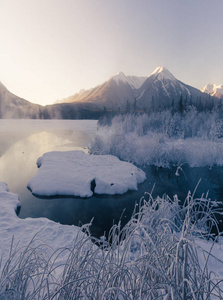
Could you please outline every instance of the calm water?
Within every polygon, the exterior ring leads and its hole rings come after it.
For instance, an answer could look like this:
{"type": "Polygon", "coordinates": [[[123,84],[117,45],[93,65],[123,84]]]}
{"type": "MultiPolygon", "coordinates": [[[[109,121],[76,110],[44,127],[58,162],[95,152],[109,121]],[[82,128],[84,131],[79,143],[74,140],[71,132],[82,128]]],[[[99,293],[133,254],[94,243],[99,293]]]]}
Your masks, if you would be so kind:
{"type": "Polygon", "coordinates": [[[48,121],[32,120],[0,120],[0,181],[4,181],[8,183],[10,191],[19,194],[21,205],[21,209],[19,213],[19,218],[34,217],[32,218],[46,217],[62,224],[73,224],[75,225],[88,223],[94,217],[93,224],[91,230],[93,235],[100,236],[109,231],[110,227],[122,217],[122,225],[129,220],[136,202],[143,196],[144,192],[151,192],[154,185],[153,196],[161,196],[166,193],[171,197],[177,193],[180,200],[184,200],[189,190],[193,191],[201,177],[202,180],[198,187],[195,196],[200,197],[202,193],[206,194],[209,190],[209,196],[213,199],[223,200],[223,167],[207,168],[190,168],[187,166],[182,166],[184,173],[179,171],[180,176],[176,176],[176,168],[170,169],[151,167],[142,167],[147,174],[147,179],[144,183],[140,185],[138,191],[129,192],[123,195],[109,196],[95,196],[85,199],[71,197],[43,198],[38,198],[33,196],[26,186],[28,181],[38,170],[36,166],[36,159],[47,151],[86,150],[91,138],[97,130],[97,126],[96,121],[56,121],[52,120],[48,121]]]}

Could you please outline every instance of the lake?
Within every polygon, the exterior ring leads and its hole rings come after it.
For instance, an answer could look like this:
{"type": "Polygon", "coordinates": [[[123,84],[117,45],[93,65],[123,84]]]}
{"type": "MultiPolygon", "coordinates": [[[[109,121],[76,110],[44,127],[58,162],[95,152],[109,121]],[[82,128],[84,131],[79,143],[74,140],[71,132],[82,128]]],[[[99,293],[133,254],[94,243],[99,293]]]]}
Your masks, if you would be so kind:
{"type": "Polygon", "coordinates": [[[36,163],[37,159],[46,152],[53,151],[82,150],[86,152],[91,139],[97,131],[97,121],[93,120],[0,120],[0,181],[4,181],[8,184],[10,191],[18,194],[20,198],[21,208],[18,214],[20,218],[33,217],[31,218],[45,217],[62,224],[77,225],[89,223],[93,217],[94,218],[91,230],[93,235],[99,237],[109,230],[113,223],[117,223],[121,216],[123,225],[129,220],[133,211],[135,205],[144,194],[153,190],[153,196],[167,194],[171,197],[177,193],[180,200],[184,200],[189,190],[193,192],[200,178],[201,181],[196,191],[195,196],[199,197],[209,191],[209,197],[219,200],[223,200],[223,168],[219,167],[191,168],[185,165],[182,166],[183,172],[179,170],[179,176],[176,175],[176,168],[169,169],[152,166],[139,166],[147,173],[147,179],[143,184],[139,185],[138,191],[132,191],[122,195],[111,196],[101,195],[95,195],[91,198],[83,199],[75,197],[52,197],[48,198],[40,197],[35,197],[27,188],[27,184],[30,178],[34,176],[38,170],[36,163]]]}

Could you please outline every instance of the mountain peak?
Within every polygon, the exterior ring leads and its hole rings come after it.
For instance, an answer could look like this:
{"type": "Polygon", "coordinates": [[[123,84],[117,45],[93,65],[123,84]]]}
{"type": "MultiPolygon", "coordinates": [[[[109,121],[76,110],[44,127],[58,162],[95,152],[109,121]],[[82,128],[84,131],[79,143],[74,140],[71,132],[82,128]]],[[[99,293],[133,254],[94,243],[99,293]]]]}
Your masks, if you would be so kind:
{"type": "Polygon", "coordinates": [[[111,78],[118,84],[121,82],[128,83],[128,80],[126,76],[123,72],[119,72],[114,76],[111,78]]]}
{"type": "Polygon", "coordinates": [[[211,83],[207,84],[203,89],[200,90],[203,92],[210,94],[212,96],[219,97],[217,98],[222,98],[223,94],[223,85],[218,85],[211,83]]]}
{"type": "Polygon", "coordinates": [[[210,94],[213,93],[214,89],[215,89],[216,85],[212,83],[207,84],[203,89],[202,87],[201,91],[209,94],[210,92],[210,94]]]}
{"type": "Polygon", "coordinates": [[[164,79],[175,80],[177,79],[172,75],[173,74],[169,72],[167,68],[163,67],[157,67],[152,73],[150,76],[153,75],[157,76],[159,80],[166,78],[164,79]]]}
{"type": "Polygon", "coordinates": [[[119,80],[122,79],[120,80],[126,79],[126,75],[121,71],[119,72],[114,76],[113,75],[113,80],[114,78],[119,80]]]}
{"type": "Polygon", "coordinates": [[[165,68],[166,67],[160,66],[158,67],[153,71],[151,75],[153,74],[157,74],[163,72],[165,70],[169,71],[165,68]]]}

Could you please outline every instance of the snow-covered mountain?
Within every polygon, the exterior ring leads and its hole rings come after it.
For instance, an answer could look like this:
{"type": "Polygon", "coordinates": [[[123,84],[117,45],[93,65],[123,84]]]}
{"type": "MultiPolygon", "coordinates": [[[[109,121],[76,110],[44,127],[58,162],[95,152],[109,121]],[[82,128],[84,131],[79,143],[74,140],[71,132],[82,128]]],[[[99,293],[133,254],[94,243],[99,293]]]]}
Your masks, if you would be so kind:
{"type": "MultiPolygon", "coordinates": [[[[151,74],[144,82],[140,88],[139,93],[137,98],[137,102],[138,106],[147,108],[157,108],[160,106],[170,106],[173,100],[177,102],[182,95],[183,98],[192,99],[194,92],[193,88],[176,79],[165,67],[157,67],[151,74]]],[[[200,93],[198,90],[198,94],[200,93]]]]}
{"type": "Polygon", "coordinates": [[[147,77],[127,76],[122,72],[120,72],[102,84],[96,87],[81,93],[78,93],[62,101],[72,103],[76,102],[85,103],[93,103],[99,107],[105,107],[108,109],[118,109],[125,110],[128,105],[132,106],[136,105],[140,109],[149,109],[163,107],[169,107],[173,102],[178,103],[181,96],[192,104],[199,101],[204,102],[208,98],[201,91],[182,82],[177,79],[164,67],[158,67],[147,77]]]}
{"type": "Polygon", "coordinates": [[[209,84],[208,84],[202,89],[201,90],[201,91],[210,95],[218,98],[223,100],[223,85],[209,84]]]}
{"type": "Polygon", "coordinates": [[[57,103],[52,105],[48,105],[44,107],[40,105],[34,104],[15,95],[8,91],[4,85],[0,83],[0,118],[35,118],[64,119],[99,118],[106,110],[117,111],[123,111],[123,112],[135,110],[139,111],[152,110],[157,110],[174,106],[179,108],[179,102],[182,98],[184,103],[195,104],[198,106],[209,107],[213,106],[214,101],[218,101],[223,90],[223,86],[209,85],[204,88],[205,93],[176,79],[165,67],[157,67],[148,77],[127,76],[122,72],[120,72],[105,82],[95,87],[88,90],[82,90],[74,95],[64,99],[57,103]],[[213,104],[209,105],[210,101],[213,104]]]}
{"type": "Polygon", "coordinates": [[[37,104],[34,104],[15,95],[8,91],[6,87],[0,82],[0,118],[41,118],[43,111],[43,107],[37,104]]]}
{"type": "Polygon", "coordinates": [[[146,79],[147,77],[130,76],[126,76],[123,72],[120,72],[111,78],[111,79],[115,81],[118,85],[122,83],[126,83],[130,85],[133,89],[139,89],[142,85],[146,79]]]}
{"type": "Polygon", "coordinates": [[[81,93],[76,94],[62,101],[64,102],[71,103],[77,102],[84,103],[93,103],[100,108],[115,109],[122,109],[126,106],[127,102],[132,103],[137,95],[137,91],[136,87],[140,86],[144,80],[143,81],[141,77],[127,76],[123,72],[119,72],[119,73],[112,77],[107,81],[91,89],[81,93]]]}

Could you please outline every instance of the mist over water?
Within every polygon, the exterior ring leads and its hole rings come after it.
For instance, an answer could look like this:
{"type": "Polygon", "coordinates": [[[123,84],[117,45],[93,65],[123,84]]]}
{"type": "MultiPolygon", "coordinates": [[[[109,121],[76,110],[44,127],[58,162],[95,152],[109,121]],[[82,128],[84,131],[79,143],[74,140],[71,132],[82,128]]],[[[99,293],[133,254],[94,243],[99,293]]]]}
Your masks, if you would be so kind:
{"type": "Polygon", "coordinates": [[[91,131],[95,130],[96,121],[92,121],[89,125],[85,123],[85,128],[81,128],[83,122],[79,122],[79,126],[76,121],[50,121],[28,120],[1,120],[0,133],[1,140],[0,149],[0,180],[9,184],[10,191],[19,193],[21,185],[21,181],[25,187],[28,181],[37,171],[36,160],[46,152],[51,151],[56,151],[79,150],[87,151],[86,147],[89,143],[91,131]]]}

